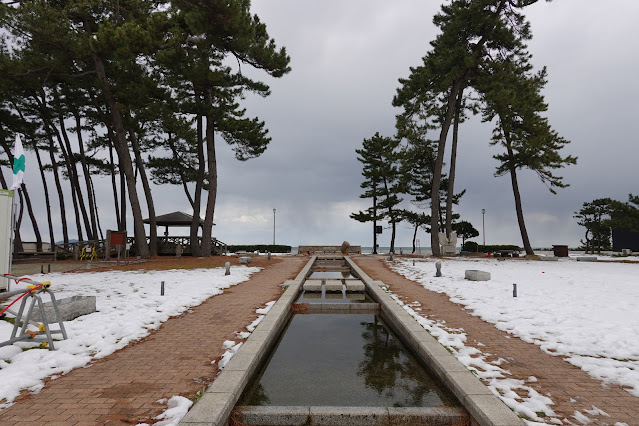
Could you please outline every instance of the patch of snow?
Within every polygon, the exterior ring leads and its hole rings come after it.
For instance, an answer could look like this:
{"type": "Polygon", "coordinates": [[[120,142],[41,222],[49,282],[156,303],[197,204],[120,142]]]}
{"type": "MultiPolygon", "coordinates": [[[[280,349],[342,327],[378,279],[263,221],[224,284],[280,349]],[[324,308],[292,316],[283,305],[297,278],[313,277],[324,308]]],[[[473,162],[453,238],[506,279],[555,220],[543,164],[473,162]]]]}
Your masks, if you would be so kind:
{"type": "Polygon", "coordinates": [[[472,314],[525,341],[536,344],[546,353],[560,356],[606,384],[622,385],[629,393],[639,397],[639,339],[635,338],[639,325],[639,289],[637,285],[638,265],[606,262],[579,262],[566,257],[556,262],[545,262],[522,260],[500,261],[493,259],[441,259],[443,277],[433,278],[434,261],[419,261],[412,267],[412,262],[399,261],[388,264],[391,268],[430,290],[448,295],[451,301],[467,308],[472,314]],[[473,282],[464,279],[465,269],[479,269],[491,272],[491,281],[473,282]],[[512,283],[517,283],[518,297],[512,297],[512,283]]]}
{"type": "Polygon", "coordinates": [[[187,413],[189,409],[194,403],[190,400],[181,396],[173,396],[168,400],[167,409],[162,413],[153,419],[161,419],[161,421],[154,424],[156,426],[177,426],[187,413]]]}
{"type": "MultiPolygon", "coordinates": [[[[63,375],[76,368],[85,366],[95,359],[105,357],[133,342],[146,336],[171,317],[188,312],[189,308],[199,305],[212,296],[221,294],[223,290],[246,280],[261,268],[251,267],[235,267],[233,275],[224,276],[225,268],[157,271],[111,271],[76,274],[64,274],[30,275],[33,280],[47,280],[52,282],[52,289],[58,299],[74,296],[96,296],[97,312],[64,323],[69,339],[55,342],[56,352],[43,349],[22,350],[38,345],[31,342],[20,342],[0,348],[0,409],[10,406],[15,397],[24,389],[37,392],[43,385],[42,380],[47,377],[63,375]],[[160,281],[165,281],[165,296],[160,296],[160,281]]],[[[14,327],[9,322],[0,320],[0,342],[8,340],[14,327]]],[[[12,288],[25,288],[27,285],[19,285],[12,288]]],[[[57,325],[53,325],[51,329],[57,329],[57,325]]],[[[49,301],[43,296],[44,302],[49,301]]]]}
{"type": "Polygon", "coordinates": [[[573,415],[573,417],[583,425],[585,425],[593,422],[591,419],[584,415],[580,412],[579,411],[575,411],[573,415]]]}

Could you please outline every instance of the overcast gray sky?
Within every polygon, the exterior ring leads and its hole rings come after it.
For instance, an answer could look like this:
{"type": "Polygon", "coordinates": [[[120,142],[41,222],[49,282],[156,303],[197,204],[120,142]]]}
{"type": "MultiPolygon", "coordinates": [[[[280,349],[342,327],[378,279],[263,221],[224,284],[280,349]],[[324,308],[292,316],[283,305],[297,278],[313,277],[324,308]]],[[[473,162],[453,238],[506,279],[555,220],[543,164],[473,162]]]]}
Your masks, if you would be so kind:
{"type": "MultiPolygon", "coordinates": [[[[419,65],[437,31],[431,20],[442,2],[410,0],[389,2],[384,0],[310,1],[252,0],[252,11],[258,14],[279,46],[285,46],[291,58],[292,72],[278,80],[255,74],[272,87],[272,95],[265,99],[249,97],[244,102],[249,114],[265,120],[273,141],[262,157],[242,163],[235,160],[228,146],[218,146],[219,188],[213,234],[226,243],[270,243],[273,238],[273,208],[276,208],[276,242],[283,244],[340,244],[344,240],[364,246],[372,246],[372,224],[361,224],[349,218],[350,213],[368,207],[371,201],[360,199],[361,167],[354,150],[376,132],[392,137],[396,110],[390,105],[400,78],[408,76],[410,66],[419,65]]],[[[549,121],[559,134],[571,141],[563,153],[578,156],[578,164],[558,172],[570,186],[553,196],[534,174],[524,171],[519,175],[525,218],[533,247],[545,247],[555,244],[577,246],[584,233],[572,216],[584,202],[606,196],[626,201],[628,193],[639,194],[637,170],[639,117],[639,55],[636,42],[639,4],[636,0],[556,0],[550,3],[541,1],[525,10],[532,24],[533,39],[529,46],[536,67],[547,66],[549,82],[545,91],[549,121]]],[[[486,208],[486,244],[521,244],[509,177],[493,177],[497,162],[491,157],[500,150],[489,145],[492,126],[475,118],[460,128],[456,187],[467,191],[457,209],[463,219],[471,222],[481,232],[481,208],[486,208]]],[[[191,212],[180,188],[164,187],[155,191],[157,215],[178,210],[191,212]]],[[[99,203],[104,228],[114,227],[112,200],[108,194],[99,203]]],[[[396,246],[411,246],[412,232],[408,225],[399,224],[396,246]]],[[[379,242],[381,246],[389,246],[390,231],[385,229],[379,242]]],[[[430,236],[420,230],[421,247],[430,245],[430,236]]]]}

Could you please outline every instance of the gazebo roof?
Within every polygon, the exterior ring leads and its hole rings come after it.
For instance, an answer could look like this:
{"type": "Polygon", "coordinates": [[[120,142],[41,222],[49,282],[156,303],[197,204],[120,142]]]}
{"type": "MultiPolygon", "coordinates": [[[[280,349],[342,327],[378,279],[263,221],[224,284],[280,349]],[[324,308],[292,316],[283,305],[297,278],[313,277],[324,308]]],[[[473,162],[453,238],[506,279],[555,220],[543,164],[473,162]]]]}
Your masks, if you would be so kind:
{"type": "MultiPolygon", "coordinates": [[[[161,226],[190,227],[193,220],[193,216],[182,212],[177,211],[177,212],[170,213],[158,216],[156,216],[156,226],[161,226]]],[[[149,224],[150,220],[148,218],[143,220],[144,223],[149,224]]],[[[204,224],[204,220],[200,218],[199,222],[200,226],[204,224]]]]}

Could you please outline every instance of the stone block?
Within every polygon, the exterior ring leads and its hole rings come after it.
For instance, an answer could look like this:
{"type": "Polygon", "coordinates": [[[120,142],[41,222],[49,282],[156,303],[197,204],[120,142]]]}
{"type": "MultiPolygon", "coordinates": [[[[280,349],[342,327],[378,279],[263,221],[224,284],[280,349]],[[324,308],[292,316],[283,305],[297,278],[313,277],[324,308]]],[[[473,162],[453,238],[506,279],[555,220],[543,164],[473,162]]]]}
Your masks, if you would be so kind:
{"type": "Polygon", "coordinates": [[[249,265],[251,261],[251,257],[247,256],[241,256],[243,257],[239,257],[238,262],[239,260],[239,264],[244,264],[249,265]]]}
{"type": "Polygon", "coordinates": [[[489,272],[482,271],[478,270],[465,270],[465,279],[473,281],[488,281],[492,278],[489,272]]]}
{"type": "Polygon", "coordinates": [[[597,261],[597,257],[595,256],[581,256],[576,258],[577,261],[591,262],[595,262],[597,261]]]}
{"type": "MultiPolygon", "coordinates": [[[[96,296],[73,296],[73,297],[57,300],[57,306],[63,321],[70,321],[80,316],[96,312],[96,296]]],[[[44,315],[49,323],[57,322],[57,320],[52,302],[44,303],[44,315]]],[[[42,317],[39,309],[34,308],[31,319],[37,322],[42,322],[42,317]]]]}
{"type": "Polygon", "coordinates": [[[343,285],[341,280],[326,280],[325,283],[325,291],[328,292],[333,291],[337,291],[341,292],[343,289],[343,285]]]}
{"type": "Polygon", "coordinates": [[[322,280],[306,280],[304,283],[303,288],[305,292],[321,292],[322,288],[322,280]]]}
{"type": "Polygon", "coordinates": [[[347,280],[345,283],[347,292],[361,292],[365,291],[365,287],[364,283],[360,280],[347,280]]]}
{"type": "Polygon", "coordinates": [[[558,261],[559,258],[554,256],[540,256],[539,255],[538,260],[543,261],[558,261]]]}

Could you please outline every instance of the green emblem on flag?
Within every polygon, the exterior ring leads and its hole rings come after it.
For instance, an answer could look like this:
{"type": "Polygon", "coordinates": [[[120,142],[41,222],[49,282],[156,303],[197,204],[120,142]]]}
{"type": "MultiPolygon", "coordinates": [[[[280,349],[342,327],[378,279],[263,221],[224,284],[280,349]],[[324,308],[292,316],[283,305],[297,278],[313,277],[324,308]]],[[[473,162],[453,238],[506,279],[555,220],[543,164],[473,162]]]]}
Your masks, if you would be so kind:
{"type": "Polygon", "coordinates": [[[14,158],[13,173],[13,174],[17,174],[20,171],[25,172],[25,158],[24,154],[17,158],[14,158]]]}

